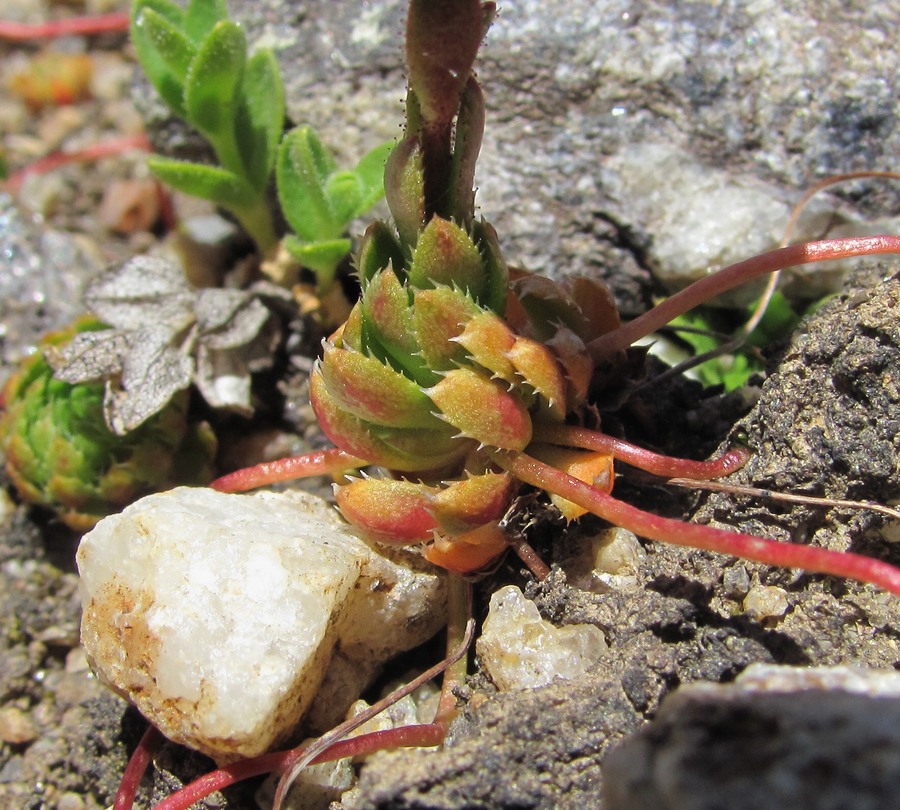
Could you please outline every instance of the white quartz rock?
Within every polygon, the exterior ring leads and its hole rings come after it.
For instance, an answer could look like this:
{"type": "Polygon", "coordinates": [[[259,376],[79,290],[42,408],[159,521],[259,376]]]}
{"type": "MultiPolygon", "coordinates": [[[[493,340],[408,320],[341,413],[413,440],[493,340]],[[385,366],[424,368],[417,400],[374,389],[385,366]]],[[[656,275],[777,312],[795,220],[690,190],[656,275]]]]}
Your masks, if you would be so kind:
{"type": "MultiPolygon", "coordinates": [[[[82,541],[77,554],[83,602],[82,641],[94,668],[105,682],[130,700],[170,738],[224,761],[264,752],[292,730],[309,707],[322,682],[337,645],[358,689],[389,656],[423,642],[442,626],[445,595],[443,578],[428,566],[389,561],[355,536],[328,503],[305,493],[225,494],[202,488],[181,488],[142,499],[98,524],[82,541]]],[[[342,712],[355,696],[339,690],[342,712]]]]}
{"type": "Polygon", "coordinates": [[[481,635],[477,642],[477,651],[482,664],[493,682],[502,690],[520,689],[546,685],[557,679],[570,680],[585,674],[594,668],[607,647],[604,635],[598,627],[588,624],[557,627],[542,619],[535,604],[526,598],[516,586],[505,586],[493,594],[481,635]]]}

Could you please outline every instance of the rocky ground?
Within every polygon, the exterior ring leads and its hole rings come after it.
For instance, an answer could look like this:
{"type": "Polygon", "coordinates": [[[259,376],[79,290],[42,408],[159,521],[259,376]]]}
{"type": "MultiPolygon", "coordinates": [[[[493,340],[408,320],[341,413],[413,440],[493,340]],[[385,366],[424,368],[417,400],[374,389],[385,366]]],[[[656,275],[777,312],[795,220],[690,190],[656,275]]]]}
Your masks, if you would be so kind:
{"type": "MultiPolygon", "coordinates": [[[[766,248],[777,240],[792,202],[818,178],[842,171],[888,169],[900,150],[896,103],[897,56],[888,34],[900,21],[891,4],[752,4],[561,3],[543,1],[504,6],[480,63],[490,111],[477,197],[511,261],[548,273],[592,272],[609,279],[629,314],[643,309],[655,291],[650,273],[678,271],[686,254],[699,269],[766,248]]],[[[557,565],[546,583],[535,585],[510,561],[479,584],[482,611],[491,590],[512,581],[522,585],[547,617],[558,624],[590,622],[603,629],[610,646],[596,672],[580,680],[520,693],[496,693],[482,674],[474,676],[453,742],[438,755],[415,751],[380,756],[363,770],[360,805],[373,808],[576,807],[600,805],[606,752],[657,716],[663,698],[686,683],[731,681],[752,662],[900,669],[898,601],[869,587],[755,565],[654,543],[631,580],[616,587],[584,589],[569,552],[577,538],[549,520],[533,528],[533,543],[557,565]]],[[[856,267],[844,290],[770,357],[771,372],[759,391],[729,398],[682,383],[647,388],[606,420],[642,443],[700,457],[740,439],[754,450],[753,460],[733,480],[779,491],[896,503],[900,497],[900,285],[894,260],[856,267]]],[[[93,678],[78,645],[79,606],[73,557],[78,538],[6,493],[0,506],[0,807],[78,810],[109,806],[126,758],[141,733],[141,719],[93,678]]],[[[251,35],[275,45],[287,76],[290,113],[295,122],[313,121],[326,143],[350,157],[397,131],[403,89],[401,0],[362,3],[233,3],[251,35]]],[[[144,249],[158,237],[151,229],[116,236],[96,214],[113,179],[142,179],[140,158],[133,156],[57,170],[0,199],[2,358],[7,371],[45,329],[67,322],[78,309],[79,286],[104,265],[144,249]]],[[[120,36],[62,43],[92,55],[99,78],[90,100],[32,111],[9,87],[37,47],[0,45],[4,91],[0,102],[5,158],[13,170],[60,146],[73,148],[140,129],[144,114],[158,148],[175,153],[191,142],[154,111],[143,86],[131,93],[131,60],[120,36]]],[[[719,494],[696,496],[625,479],[618,485],[621,496],[650,508],[774,537],[858,551],[900,563],[896,522],[874,512],[793,505],[719,494]]],[[[729,794],[729,806],[887,807],[900,785],[895,767],[843,771],[841,749],[792,767],[801,792],[774,805],[772,785],[786,783],[775,765],[791,760],[776,748],[753,782],[762,794],[729,794]],[[837,776],[826,790],[818,781],[823,773],[837,776]]],[[[712,756],[734,730],[762,724],[773,740],[804,726],[803,715],[775,709],[782,722],[751,712],[763,699],[693,736],[703,742],[692,758],[670,749],[654,773],[666,775],[665,761],[709,766],[706,781],[665,782],[666,807],[716,807],[735,761],[712,756]]],[[[827,202],[835,214],[808,227],[898,216],[900,196],[889,184],[853,184],[827,202]]],[[[873,721],[856,724],[853,744],[897,762],[897,740],[882,736],[875,718],[896,718],[898,699],[863,696],[847,712],[873,721]]],[[[179,779],[209,766],[180,748],[165,748],[143,800],[165,796],[179,779]]],[[[250,792],[238,790],[209,804],[239,810],[254,807],[250,792]]],[[[16,14],[68,13],[20,2],[16,14]]],[[[827,713],[834,702],[822,696],[806,714],[827,713]]],[[[646,748],[678,735],[666,724],[646,748]]]]}

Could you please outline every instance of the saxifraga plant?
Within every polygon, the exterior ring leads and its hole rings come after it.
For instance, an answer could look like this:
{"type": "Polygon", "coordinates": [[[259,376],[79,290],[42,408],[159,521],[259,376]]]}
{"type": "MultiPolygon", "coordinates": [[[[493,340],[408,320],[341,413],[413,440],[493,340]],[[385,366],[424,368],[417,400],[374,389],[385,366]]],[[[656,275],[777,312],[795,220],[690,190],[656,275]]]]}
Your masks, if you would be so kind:
{"type": "MultiPolygon", "coordinates": [[[[569,521],[590,512],[643,537],[786,567],[862,580],[900,596],[900,569],[877,559],[752,536],[660,517],[621,502],[610,495],[615,459],[660,476],[709,480],[740,469],[750,454],[738,448],[706,463],[660,456],[583,425],[591,380],[633,343],[706,300],[760,276],[791,266],[837,258],[900,252],[900,237],[888,236],[829,240],[789,246],[733,265],[688,287],[642,316],[622,326],[606,288],[584,278],[563,284],[508,269],[492,227],[474,216],[473,176],[484,124],[484,101],[472,68],[479,45],[495,14],[495,3],[478,0],[411,0],[407,31],[409,83],[406,130],[385,168],[385,191],[396,229],[378,222],[367,230],[356,259],[363,293],[346,322],[327,341],[310,379],[312,404],[322,428],[336,448],[241,470],[217,480],[215,488],[235,492],[301,476],[336,474],[375,464],[389,471],[387,476],[365,477],[335,488],[341,514],[364,534],[382,543],[420,544],[427,559],[461,575],[484,567],[512,546],[502,521],[523,484],[545,491],[569,521]]],[[[304,764],[396,746],[439,744],[452,717],[454,700],[449,686],[465,675],[458,662],[466,630],[465,586],[454,576],[445,687],[435,722],[340,740],[350,729],[343,725],[308,748],[270,754],[217,770],[157,805],[158,810],[181,810],[211,791],[260,772],[283,771],[276,807],[304,764]]],[[[518,543],[514,546],[539,577],[547,568],[518,543]]],[[[130,791],[147,751],[142,746],[124,784],[130,791]]]]}

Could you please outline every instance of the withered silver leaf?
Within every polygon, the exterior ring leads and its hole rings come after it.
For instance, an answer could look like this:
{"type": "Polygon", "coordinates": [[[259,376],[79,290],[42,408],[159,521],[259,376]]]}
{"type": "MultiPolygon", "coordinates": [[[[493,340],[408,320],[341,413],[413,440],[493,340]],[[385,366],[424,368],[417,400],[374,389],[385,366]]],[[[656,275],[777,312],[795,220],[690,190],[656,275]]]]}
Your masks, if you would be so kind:
{"type": "Polygon", "coordinates": [[[54,370],[54,377],[70,384],[97,382],[120,373],[122,369],[122,359],[127,351],[129,342],[126,333],[111,329],[78,333],[68,344],[61,347],[52,346],[45,349],[44,354],[48,362],[54,370]]]}
{"type": "Polygon", "coordinates": [[[120,383],[116,384],[114,380],[108,380],[104,400],[104,413],[107,423],[116,434],[123,435],[134,429],[163,408],[177,392],[190,386],[194,370],[194,360],[179,348],[171,345],[166,327],[155,326],[133,331],[130,351],[125,355],[120,383]]]}
{"type": "Polygon", "coordinates": [[[174,335],[188,327],[195,320],[194,307],[196,292],[187,281],[181,267],[162,258],[150,256],[138,256],[98,277],[87,286],[84,297],[86,307],[100,319],[115,328],[130,330],[163,325],[174,335]]]}
{"type": "Polygon", "coordinates": [[[89,308],[112,328],[79,334],[69,345],[56,352],[55,376],[68,382],[106,381],[104,413],[109,428],[120,436],[134,429],[163,408],[177,392],[194,383],[210,405],[252,416],[251,373],[269,367],[281,336],[280,320],[272,309],[284,310],[294,302],[288,291],[261,281],[245,290],[220,288],[195,289],[187,282],[180,266],[161,258],[142,256],[106,273],[90,284],[85,299],[89,308]]]}

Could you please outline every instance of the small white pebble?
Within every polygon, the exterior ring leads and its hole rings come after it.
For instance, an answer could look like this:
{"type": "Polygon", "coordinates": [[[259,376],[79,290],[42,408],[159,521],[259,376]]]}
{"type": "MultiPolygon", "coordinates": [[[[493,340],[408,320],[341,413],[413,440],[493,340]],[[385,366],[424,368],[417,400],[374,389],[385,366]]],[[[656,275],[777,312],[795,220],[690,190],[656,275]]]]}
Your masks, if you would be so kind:
{"type": "Polygon", "coordinates": [[[742,607],[744,611],[756,619],[777,618],[783,617],[790,607],[787,591],[779,587],[756,585],[750,589],[743,601],[742,607]]]}
{"type": "Polygon", "coordinates": [[[66,792],[61,795],[58,800],[56,806],[57,810],[83,810],[87,807],[83,798],[77,794],[72,792],[66,792]]]}
{"type": "Polygon", "coordinates": [[[558,628],[541,618],[536,605],[525,597],[516,586],[507,586],[497,591],[491,598],[489,612],[477,643],[477,652],[491,680],[502,690],[529,688],[546,685],[557,679],[570,680],[585,674],[595,667],[607,647],[603,632],[593,624],[571,625],[558,628]]]}
{"type": "Polygon", "coordinates": [[[604,530],[590,539],[595,571],[616,575],[636,573],[647,555],[635,534],[625,529],[615,527],[604,530]]]}

